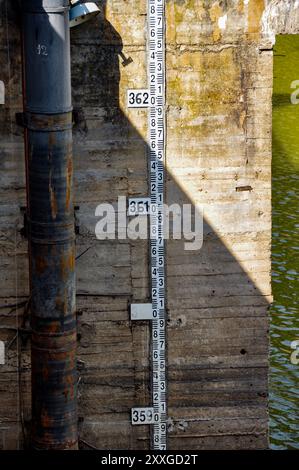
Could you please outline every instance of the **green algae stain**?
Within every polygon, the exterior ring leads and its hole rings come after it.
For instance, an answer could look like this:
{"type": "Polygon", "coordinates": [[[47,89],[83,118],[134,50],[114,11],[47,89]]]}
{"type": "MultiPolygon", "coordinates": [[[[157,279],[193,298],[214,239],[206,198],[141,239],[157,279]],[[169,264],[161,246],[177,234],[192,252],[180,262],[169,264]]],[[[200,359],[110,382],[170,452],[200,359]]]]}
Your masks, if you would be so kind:
{"type": "Polygon", "coordinates": [[[196,11],[197,3],[199,3],[195,0],[187,0],[180,2],[176,2],[174,3],[175,15],[175,24],[181,23],[185,20],[186,10],[189,10],[196,11]]]}
{"type": "Polygon", "coordinates": [[[292,341],[299,339],[299,161],[299,105],[291,104],[291,93],[295,91],[291,86],[294,81],[299,80],[299,36],[278,36],[274,51],[274,82],[273,105],[273,161],[272,165],[273,175],[272,179],[273,187],[272,197],[273,201],[272,271],[272,280],[274,303],[271,309],[271,366],[270,389],[270,425],[271,445],[272,449],[299,449],[299,423],[298,419],[299,387],[299,365],[292,364],[290,359],[292,341]]]}

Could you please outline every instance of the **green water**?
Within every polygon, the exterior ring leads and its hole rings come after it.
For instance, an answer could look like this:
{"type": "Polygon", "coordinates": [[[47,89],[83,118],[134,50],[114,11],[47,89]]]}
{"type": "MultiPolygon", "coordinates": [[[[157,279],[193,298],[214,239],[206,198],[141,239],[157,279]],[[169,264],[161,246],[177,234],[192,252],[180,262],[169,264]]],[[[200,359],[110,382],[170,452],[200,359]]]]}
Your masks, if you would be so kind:
{"type": "MultiPolygon", "coordinates": [[[[299,449],[299,365],[292,364],[290,357],[292,352],[291,343],[299,338],[299,218],[299,104],[292,104],[290,97],[292,92],[291,83],[298,79],[297,89],[299,89],[299,36],[278,36],[274,51],[274,83],[273,106],[273,206],[272,275],[274,302],[271,312],[271,365],[270,390],[270,418],[271,448],[276,449],[299,449]]],[[[299,91],[297,96],[299,102],[299,91]]]]}

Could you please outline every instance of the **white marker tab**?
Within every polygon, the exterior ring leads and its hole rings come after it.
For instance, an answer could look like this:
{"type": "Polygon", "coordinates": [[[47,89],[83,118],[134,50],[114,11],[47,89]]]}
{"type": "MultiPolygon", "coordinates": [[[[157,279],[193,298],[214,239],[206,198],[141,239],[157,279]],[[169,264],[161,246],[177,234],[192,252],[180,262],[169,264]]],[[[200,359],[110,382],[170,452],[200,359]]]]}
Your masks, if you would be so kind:
{"type": "Polygon", "coordinates": [[[0,80],[0,105],[6,104],[5,103],[5,87],[4,82],[0,80]]]}
{"type": "Polygon", "coordinates": [[[130,108],[146,108],[150,106],[150,95],[149,90],[145,89],[130,89],[128,90],[127,91],[127,107],[130,108]]]}
{"type": "Polygon", "coordinates": [[[5,343],[2,341],[0,341],[0,365],[4,365],[5,363],[5,343]]]}
{"type": "Polygon", "coordinates": [[[128,216],[144,215],[148,215],[150,214],[151,206],[151,199],[149,198],[129,198],[128,203],[128,216]]]}
{"type": "Polygon", "coordinates": [[[154,413],[154,408],[152,407],[149,407],[145,408],[132,408],[131,411],[131,421],[133,425],[146,425],[153,424],[159,420],[159,415],[154,413]]]}
{"type": "Polygon", "coordinates": [[[154,316],[153,315],[153,308],[151,303],[146,303],[142,304],[131,304],[131,320],[153,320],[154,316]]]}

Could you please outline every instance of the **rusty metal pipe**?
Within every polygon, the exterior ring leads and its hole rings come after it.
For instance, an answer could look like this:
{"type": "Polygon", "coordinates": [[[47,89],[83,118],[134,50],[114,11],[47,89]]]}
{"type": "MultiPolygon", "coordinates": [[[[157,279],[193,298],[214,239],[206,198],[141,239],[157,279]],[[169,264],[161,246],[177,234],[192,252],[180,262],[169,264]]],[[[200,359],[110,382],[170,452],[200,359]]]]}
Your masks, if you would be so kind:
{"type": "Polygon", "coordinates": [[[26,132],[28,191],[28,234],[30,258],[31,317],[32,335],[31,357],[32,363],[32,448],[43,450],[76,449],[78,445],[77,426],[76,325],[75,302],[75,241],[73,200],[72,121],[69,27],[69,0],[22,0],[22,16],[24,59],[24,112],[23,119],[26,132]]]}

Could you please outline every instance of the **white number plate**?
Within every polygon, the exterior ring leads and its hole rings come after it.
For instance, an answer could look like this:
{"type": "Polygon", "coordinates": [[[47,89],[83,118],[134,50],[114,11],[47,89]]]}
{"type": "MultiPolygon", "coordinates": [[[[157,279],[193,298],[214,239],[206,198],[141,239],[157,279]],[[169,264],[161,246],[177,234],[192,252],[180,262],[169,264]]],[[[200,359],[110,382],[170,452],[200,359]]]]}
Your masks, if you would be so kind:
{"type": "Polygon", "coordinates": [[[149,198],[129,198],[128,203],[128,214],[129,216],[142,215],[146,215],[150,214],[151,208],[151,199],[149,198]]]}
{"type": "Polygon", "coordinates": [[[150,103],[150,94],[148,90],[146,89],[131,89],[127,90],[127,107],[130,108],[145,108],[149,107],[150,103]]]}
{"type": "Polygon", "coordinates": [[[153,424],[160,418],[157,414],[155,415],[153,407],[148,407],[146,408],[132,408],[131,411],[131,420],[133,425],[144,425],[153,424]],[[155,419],[156,416],[156,421],[155,419]]]}
{"type": "Polygon", "coordinates": [[[5,364],[5,343],[2,341],[0,341],[0,363],[1,365],[5,364]]]}

